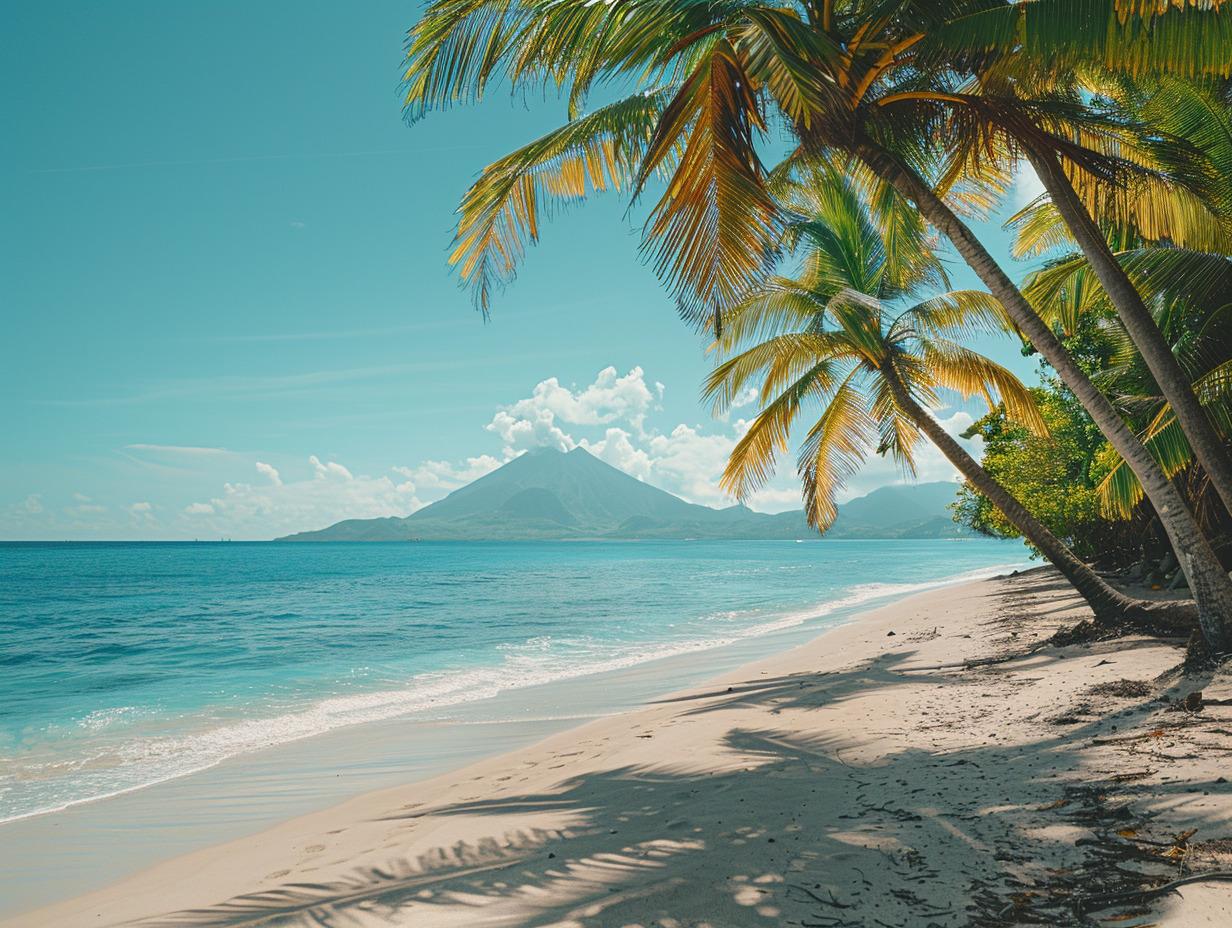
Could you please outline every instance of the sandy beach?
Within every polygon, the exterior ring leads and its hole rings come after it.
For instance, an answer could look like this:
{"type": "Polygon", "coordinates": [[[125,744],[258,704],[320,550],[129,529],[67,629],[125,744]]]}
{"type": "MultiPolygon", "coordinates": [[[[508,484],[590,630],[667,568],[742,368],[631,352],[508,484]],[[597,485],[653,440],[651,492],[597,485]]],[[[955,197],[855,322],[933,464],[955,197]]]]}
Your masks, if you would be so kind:
{"type": "Polygon", "coordinates": [[[1139,891],[1232,869],[1232,674],[1181,675],[1182,643],[1133,638],[1053,646],[1049,636],[1083,618],[1086,610],[1049,569],[915,595],[818,637],[808,644],[626,714],[605,718],[431,780],[374,792],[245,838],[163,862],[115,886],[11,919],[7,928],[122,925],[609,926],[613,928],[767,926],[1159,925],[1171,927],[1232,924],[1232,882],[1199,878],[1160,895],[1139,891]]]}

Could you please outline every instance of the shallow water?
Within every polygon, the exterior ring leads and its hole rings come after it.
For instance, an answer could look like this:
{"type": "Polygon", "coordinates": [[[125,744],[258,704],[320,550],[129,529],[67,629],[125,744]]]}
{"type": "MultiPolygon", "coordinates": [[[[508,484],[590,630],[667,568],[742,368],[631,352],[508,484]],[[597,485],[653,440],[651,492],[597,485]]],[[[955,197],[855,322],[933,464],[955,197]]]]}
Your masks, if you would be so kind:
{"type": "Polygon", "coordinates": [[[613,670],[803,625],[822,628],[840,609],[961,574],[1022,564],[1021,547],[981,541],[754,543],[270,545],[218,544],[10,545],[0,547],[0,593],[5,667],[0,714],[0,821],[51,811],[202,770],[223,760],[356,724],[439,710],[536,684],[613,670]]]}
{"type": "Polygon", "coordinates": [[[976,539],[959,541],[677,542],[613,544],[169,545],[0,545],[0,611],[4,669],[0,685],[0,840],[10,860],[0,884],[0,914],[10,914],[107,884],[157,860],[254,831],[366,790],[421,779],[533,741],[593,717],[622,710],[802,641],[866,608],[958,578],[990,575],[1026,565],[1022,546],[976,539]]]}

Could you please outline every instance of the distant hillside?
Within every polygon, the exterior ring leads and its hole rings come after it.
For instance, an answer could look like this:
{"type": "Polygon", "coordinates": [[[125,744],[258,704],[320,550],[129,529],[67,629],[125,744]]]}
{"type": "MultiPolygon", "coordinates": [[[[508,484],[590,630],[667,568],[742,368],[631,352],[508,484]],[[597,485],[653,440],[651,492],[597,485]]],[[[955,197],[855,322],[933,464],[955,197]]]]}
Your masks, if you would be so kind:
{"type": "MultiPolygon", "coordinates": [[[[755,512],[741,505],[718,509],[692,504],[638,480],[578,449],[566,453],[545,449],[529,452],[407,517],[343,521],[321,530],[286,536],[278,541],[518,540],[621,539],[788,539],[816,537],[799,511],[774,515],[755,512]]],[[[960,535],[966,531],[948,520],[940,488],[946,488],[945,504],[954,499],[954,484],[927,484],[917,487],[885,488],[899,493],[879,498],[885,489],[840,507],[840,519],[832,530],[833,537],[928,537],[941,534],[960,535]],[[937,520],[948,524],[950,531],[928,523],[937,520]]]]}

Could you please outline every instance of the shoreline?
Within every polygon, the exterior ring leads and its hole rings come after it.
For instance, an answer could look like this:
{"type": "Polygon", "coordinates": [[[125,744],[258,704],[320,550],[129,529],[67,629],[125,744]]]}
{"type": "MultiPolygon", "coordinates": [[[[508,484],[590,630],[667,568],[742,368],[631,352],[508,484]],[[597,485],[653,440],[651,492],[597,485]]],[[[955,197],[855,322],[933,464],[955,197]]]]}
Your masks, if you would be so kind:
{"type": "Polygon", "coordinates": [[[774,656],[860,617],[871,608],[896,602],[917,592],[949,587],[1004,572],[1009,566],[971,570],[942,579],[858,587],[843,597],[779,617],[771,630],[630,664],[503,690],[497,695],[428,709],[390,719],[347,725],[216,762],[208,767],[107,796],[71,803],[62,808],[0,822],[0,847],[20,848],[20,855],[0,868],[0,921],[112,885],[148,867],[195,851],[239,839],[374,790],[416,783],[527,746],[592,720],[634,711],[681,687],[696,685],[755,660],[774,656]]]}
{"type": "MultiPolygon", "coordinates": [[[[1089,849],[1107,844],[1098,819],[1115,792],[1119,817],[1151,814],[1134,835],[1200,828],[1186,854],[1232,857],[1232,793],[1217,781],[1221,754],[1213,749],[1134,779],[1115,780],[1142,759],[1131,729],[1164,730],[1170,740],[1194,737],[1165,717],[1169,670],[1180,661],[1175,643],[1128,639],[1015,654],[1081,617],[1083,611],[1044,569],[1012,578],[976,581],[909,596],[823,633],[803,645],[723,674],[717,680],[430,779],[371,792],[243,838],[168,860],[108,888],[11,918],[5,926],[104,925],[225,904],[229,898],[298,883],[316,887],[300,904],[356,905],[375,924],[454,925],[491,924],[646,925],[771,925],[838,915],[854,924],[915,925],[903,913],[928,913],[934,925],[968,924],[972,906],[1008,905],[1030,885],[1037,906],[1064,890],[1065,874],[1092,868],[1089,849]],[[1131,679],[1150,695],[1093,697],[1089,689],[1131,679]],[[1117,786],[1098,797],[1079,794],[1100,777],[1117,786]],[[963,662],[1007,658],[1006,662],[963,670],[963,662]],[[855,873],[878,874],[870,890],[855,873]]],[[[1186,905],[1206,904],[1218,924],[1228,911],[1229,883],[1186,886],[1186,905]]],[[[1232,695],[1232,683],[1225,674],[1205,683],[1208,699],[1232,695]]],[[[1212,706],[1202,721],[1214,722],[1229,711],[1212,706]]]]}

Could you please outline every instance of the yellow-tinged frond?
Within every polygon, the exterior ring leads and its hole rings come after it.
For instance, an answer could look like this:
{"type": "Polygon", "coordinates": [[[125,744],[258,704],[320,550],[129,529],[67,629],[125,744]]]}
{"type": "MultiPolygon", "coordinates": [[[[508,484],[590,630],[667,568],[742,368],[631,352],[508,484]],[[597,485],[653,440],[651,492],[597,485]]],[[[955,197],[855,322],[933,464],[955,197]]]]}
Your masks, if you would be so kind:
{"type": "MultiPolygon", "coordinates": [[[[1143,443],[1157,460],[1166,476],[1171,477],[1193,461],[1192,450],[1182,429],[1169,405],[1165,404],[1156,414],[1141,437],[1143,443]]],[[[1106,452],[1112,464],[1110,471],[1096,489],[1101,508],[1109,517],[1128,519],[1143,496],[1141,485],[1125,461],[1109,447],[1106,452]]],[[[1218,435],[1225,441],[1232,439],[1232,359],[1207,372],[1194,383],[1194,389],[1203,403],[1218,435]]]]}
{"type": "Polygon", "coordinates": [[[1051,200],[1044,196],[1037,199],[1004,222],[1003,227],[1014,235],[1011,251],[1014,258],[1021,259],[1041,257],[1059,251],[1071,252],[1077,250],[1077,245],[1051,200]]]}
{"type": "Polygon", "coordinates": [[[718,348],[725,352],[743,344],[779,333],[803,331],[815,322],[819,314],[824,311],[824,304],[819,304],[809,288],[789,278],[773,277],[753,290],[745,300],[734,309],[724,314],[723,329],[717,343],[718,348]]]}
{"type": "Polygon", "coordinates": [[[833,82],[825,80],[823,76],[838,67],[844,56],[844,50],[825,33],[810,26],[793,10],[750,6],[745,9],[745,20],[730,31],[733,45],[745,58],[748,72],[768,91],[791,121],[807,130],[816,116],[839,104],[842,98],[833,82]]]}
{"type": "Polygon", "coordinates": [[[798,470],[802,480],[806,518],[811,525],[824,533],[838,516],[834,496],[855,473],[872,448],[872,439],[876,432],[875,424],[869,414],[867,398],[853,384],[857,372],[853,371],[835,392],[818,421],[810,430],[801,448],[798,460],[798,470]]]}
{"type": "Polygon", "coordinates": [[[778,207],[765,189],[763,170],[754,145],[754,135],[764,129],[757,90],[732,46],[725,40],[717,42],[705,63],[698,67],[664,110],[639,173],[638,186],[683,144],[683,149],[664,194],[654,208],[647,227],[644,246],[653,256],[656,271],[670,285],[685,317],[697,325],[714,322],[721,309],[737,304],[769,272],[770,252],[777,239],[778,207]]]}
{"type": "Polygon", "coordinates": [[[1112,228],[1127,228],[1149,243],[1165,242],[1180,247],[1225,253],[1232,249],[1232,233],[1222,219],[1214,213],[1203,198],[1154,171],[1137,172],[1110,184],[1070,165],[1067,171],[1076,192],[1088,212],[1112,228]]]}
{"type": "Polygon", "coordinates": [[[720,483],[721,487],[739,500],[745,499],[768,481],[773,474],[778,455],[786,450],[791,427],[799,415],[803,404],[809,400],[822,402],[833,390],[836,379],[834,365],[822,362],[805,371],[803,375],[768,401],[764,400],[771,393],[763,392],[762,408],[731,453],[720,483]]]}
{"type": "Polygon", "coordinates": [[[920,339],[924,363],[940,385],[956,391],[966,398],[979,394],[988,402],[990,411],[996,407],[998,399],[1005,404],[1008,416],[1038,434],[1047,435],[1048,429],[1029,390],[1007,369],[987,358],[958,344],[942,339],[920,339]]]}
{"type": "Polygon", "coordinates": [[[949,292],[921,302],[901,314],[892,324],[890,338],[895,338],[899,330],[907,328],[927,337],[953,337],[988,335],[1016,334],[1016,328],[1008,316],[1003,305],[986,291],[964,290],[949,292]]]}
{"type": "Polygon", "coordinates": [[[884,377],[876,380],[873,385],[872,402],[872,412],[879,434],[878,454],[890,453],[895,461],[909,477],[915,477],[916,471],[914,449],[924,437],[917,425],[898,407],[889,384],[884,377]]]}
{"type": "Polygon", "coordinates": [[[772,396],[794,381],[809,374],[824,390],[833,387],[830,372],[839,353],[826,350],[834,338],[830,336],[797,333],[772,337],[719,364],[704,382],[703,396],[711,401],[719,413],[726,411],[736,396],[755,378],[762,378],[759,391],[762,396],[772,396]]]}
{"type": "Polygon", "coordinates": [[[492,288],[511,281],[529,243],[537,242],[539,218],[554,207],[582,198],[590,191],[628,187],[666,99],[660,91],[631,96],[573,121],[490,165],[467,193],[459,210],[460,219],[450,262],[458,267],[462,281],[475,288],[477,304],[486,313],[492,288]]]}

